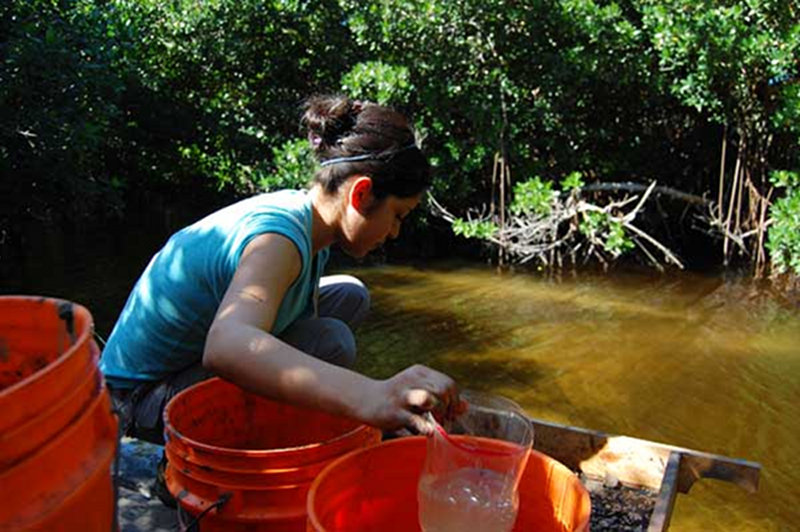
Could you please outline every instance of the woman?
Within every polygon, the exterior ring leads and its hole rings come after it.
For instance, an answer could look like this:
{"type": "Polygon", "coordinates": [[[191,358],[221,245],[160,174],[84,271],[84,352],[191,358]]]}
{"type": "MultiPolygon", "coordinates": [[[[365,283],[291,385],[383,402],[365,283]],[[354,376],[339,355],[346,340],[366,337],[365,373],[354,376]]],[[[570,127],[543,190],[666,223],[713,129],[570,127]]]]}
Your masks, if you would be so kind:
{"type": "Polygon", "coordinates": [[[357,279],[347,276],[321,277],[331,245],[336,244],[353,257],[360,257],[399,234],[402,221],[417,205],[430,180],[430,165],[416,144],[407,119],[389,108],[339,97],[316,97],[308,101],[303,119],[320,166],[310,191],[284,191],[261,195],[233,204],[176,233],[150,262],[131,293],[104,350],[101,364],[126,434],[163,444],[162,410],[173,395],[193,383],[217,375],[261,396],[353,418],[388,431],[404,429],[427,434],[432,429],[421,415],[439,405],[446,409],[457,404],[456,384],[448,377],[425,366],[413,366],[386,380],[374,380],[347,369],[355,359],[355,342],[350,328],[362,319],[369,305],[368,291],[357,279]]]}

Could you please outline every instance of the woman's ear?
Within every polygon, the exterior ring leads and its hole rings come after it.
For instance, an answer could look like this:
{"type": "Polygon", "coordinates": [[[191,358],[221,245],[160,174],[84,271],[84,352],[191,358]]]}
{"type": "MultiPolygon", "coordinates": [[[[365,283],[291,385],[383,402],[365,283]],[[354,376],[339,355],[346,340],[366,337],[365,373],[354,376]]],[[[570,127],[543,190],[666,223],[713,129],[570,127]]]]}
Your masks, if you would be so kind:
{"type": "Polygon", "coordinates": [[[349,192],[349,204],[360,213],[366,214],[372,202],[372,179],[367,176],[359,176],[355,178],[349,192]]]}

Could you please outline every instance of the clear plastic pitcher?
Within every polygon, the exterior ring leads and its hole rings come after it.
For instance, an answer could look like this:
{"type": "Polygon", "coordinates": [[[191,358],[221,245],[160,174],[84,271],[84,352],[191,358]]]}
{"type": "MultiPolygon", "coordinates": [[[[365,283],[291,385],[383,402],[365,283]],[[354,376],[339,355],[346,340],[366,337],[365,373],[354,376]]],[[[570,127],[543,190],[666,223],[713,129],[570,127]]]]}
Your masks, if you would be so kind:
{"type": "Polygon", "coordinates": [[[467,408],[453,420],[444,421],[427,441],[427,454],[418,488],[419,515],[420,525],[424,532],[511,532],[516,518],[519,504],[518,485],[528,459],[533,440],[533,427],[518,404],[505,398],[466,391],[461,394],[467,408]]]}

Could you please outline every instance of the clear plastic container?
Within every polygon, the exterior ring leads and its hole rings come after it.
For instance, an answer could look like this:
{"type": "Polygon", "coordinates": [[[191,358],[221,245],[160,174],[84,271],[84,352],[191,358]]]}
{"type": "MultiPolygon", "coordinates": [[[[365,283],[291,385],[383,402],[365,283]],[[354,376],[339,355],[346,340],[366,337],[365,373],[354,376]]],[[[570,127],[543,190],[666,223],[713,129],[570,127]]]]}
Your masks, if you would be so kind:
{"type": "Polygon", "coordinates": [[[518,485],[528,459],[533,441],[533,427],[519,405],[505,398],[466,391],[461,394],[467,408],[454,419],[443,422],[444,426],[437,424],[437,430],[428,438],[426,459],[418,487],[419,518],[423,532],[510,532],[513,528],[519,505],[518,485]]]}

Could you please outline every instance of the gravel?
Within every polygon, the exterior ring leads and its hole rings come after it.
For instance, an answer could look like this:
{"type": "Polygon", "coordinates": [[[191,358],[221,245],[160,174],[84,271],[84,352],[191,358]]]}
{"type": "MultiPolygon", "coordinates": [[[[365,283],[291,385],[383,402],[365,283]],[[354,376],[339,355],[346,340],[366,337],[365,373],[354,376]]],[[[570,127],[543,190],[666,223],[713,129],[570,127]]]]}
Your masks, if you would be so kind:
{"type": "Polygon", "coordinates": [[[599,480],[582,477],[581,481],[590,493],[592,504],[592,511],[590,525],[591,531],[617,531],[632,532],[647,531],[651,514],[657,500],[657,492],[647,489],[624,486],[613,479],[607,479],[599,480]]]}

